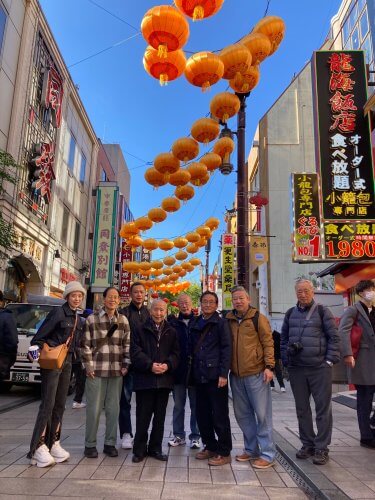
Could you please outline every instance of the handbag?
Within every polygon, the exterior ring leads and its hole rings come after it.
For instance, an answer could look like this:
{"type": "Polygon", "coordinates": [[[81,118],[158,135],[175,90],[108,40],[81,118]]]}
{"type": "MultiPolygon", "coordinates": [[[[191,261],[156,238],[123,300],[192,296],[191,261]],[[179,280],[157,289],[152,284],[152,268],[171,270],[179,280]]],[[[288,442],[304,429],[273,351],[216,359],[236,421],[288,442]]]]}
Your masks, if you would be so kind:
{"type": "Polygon", "coordinates": [[[71,333],[68,338],[66,342],[55,347],[51,347],[46,343],[44,343],[39,358],[39,362],[40,368],[53,370],[54,369],[61,369],[66,359],[69,349],[70,344],[75,332],[77,324],[78,319],[78,315],[76,314],[75,324],[74,325],[71,333]]]}
{"type": "Polygon", "coordinates": [[[357,314],[352,326],[350,333],[350,338],[353,356],[356,359],[358,356],[360,348],[360,344],[363,332],[363,328],[360,325],[356,324],[358,317],[358,312],[357,310],[357,314]]]}

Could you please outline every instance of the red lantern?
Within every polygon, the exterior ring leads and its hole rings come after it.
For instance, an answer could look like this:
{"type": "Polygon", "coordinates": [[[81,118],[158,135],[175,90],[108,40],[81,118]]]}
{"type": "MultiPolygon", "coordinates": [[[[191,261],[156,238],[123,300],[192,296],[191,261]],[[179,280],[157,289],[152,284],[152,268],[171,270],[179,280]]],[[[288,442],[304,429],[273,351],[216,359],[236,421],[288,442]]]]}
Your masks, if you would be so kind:
{"type": "Polygon", "coordinates": [[[249,202],[253,205],[255,205],[257,213],[257,219],[256,226],[257,232],[261,232],[261,213],[262,207],[268,204],[269,202],[268,198],[263,196],[259,193],[257,193],[257,194],[251,197],[250,196],[249,202]]]}
{"type": "Polygon", "coordinates": [[[166,304],[170,304],[168,303],[170,302],[168,298],[164,298],[162,299],[166,304]]]}
{"type": "Polygon", "coordinates": [[[158,293],[155,292],[151,294],[151,296],[153,299],[157,299],[159,297],[158,293]]]}
{"type": "Polygon", "coordinates": [[[178,303],[176,301],[172,301],[174,302],[171,302],[171,306],[176,307],[178,307],[178,303]]]}

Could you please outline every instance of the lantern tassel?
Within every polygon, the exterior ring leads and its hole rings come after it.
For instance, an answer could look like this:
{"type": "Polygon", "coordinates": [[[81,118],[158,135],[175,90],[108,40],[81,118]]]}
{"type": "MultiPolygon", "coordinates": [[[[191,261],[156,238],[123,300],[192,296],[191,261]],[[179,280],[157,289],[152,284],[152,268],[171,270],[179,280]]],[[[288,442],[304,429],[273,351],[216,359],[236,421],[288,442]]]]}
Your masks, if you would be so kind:
{"type": "Polygon", "coordinates": [[[227,120],[229,119],[229,114],[227,113],[223,113],[222,120],[224,123],[228,121],[227,120]]]}
{"type": "Polygon", "coordinates": [[[161,58],[167,58],[167,54],[168,50],[166,45],[162,44],[161,43],[158,47],[158,57],[161,58]]]}
{"type": "Polygon", "coordinates": [[[202,86],[202,92],[206,92],[210,90],[210,83],[211,82],[207,81],[203,83],[202,86]]]}
{"type": "Polygon", "coordinates": [[[168,83],[168,75],[165,73],[161,73],[159,77],[159,81],[161,86],[166,86],[168,83]]]}
{"type": "Polygon", "coordinates": [[[204,17],[204,10],[203,6],[199,5],[198,5],[194,8],[193,15],[193,21],[195,21],[202,20],[204,17]]]}

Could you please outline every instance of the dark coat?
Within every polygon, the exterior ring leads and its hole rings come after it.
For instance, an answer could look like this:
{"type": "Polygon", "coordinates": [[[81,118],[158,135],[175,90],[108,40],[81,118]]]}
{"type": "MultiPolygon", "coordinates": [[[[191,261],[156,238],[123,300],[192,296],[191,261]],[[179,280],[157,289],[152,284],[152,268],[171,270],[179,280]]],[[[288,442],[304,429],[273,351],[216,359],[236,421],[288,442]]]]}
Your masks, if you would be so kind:
{"type": "Polygon", "coordinates": [[[0,352],[10,354],[17,354],[18,336],[17,327],[12,311],[5,309],[0,309],[0,352]]]}
{"type": "Polygon", "coordinates": [[[195,317],[193,313],[191,313],[188,325],[183,321],[183,318],[181,312],[178,317],[178,318],[170,316],[168,319],[168,323],[176,330],[179,344],[180,348],[180,360],[177,368],[174,373],[174,384],[186,384],[187,380],[188,370],[189,344],[189,331],[192,321],[195,317]]]}
{"type": "Polygon", "coordinates": [[[128,320],[131,332],[136,328],[141,328],[150,317],[150,313],[146,306],[143,305],[138,309],[136,305],[132,302],[123,308],[119,309],[119,313],[125,315],[128,320]]]}
{"type": "Polygon", "coordinates": [[[281,338],[281,355],[284,366],[297,366],[318,367],[327,360],[335,364],[339,362],[340,358],[340,340],[334,317],[328,307],[319,305],[315,309],[308,322],[305,321],[310,309],[314,303],[314,300],[309,307],[303,309],[297,306],[290,309],[286,313],[282,327],[281,338]],[[288,355],[288,346],[299,341],[304,347],[297,355],[288,355]]]}
{"type": "Polygon", "coordinates": [[[231,361],[231,334],[228,322],[216,312],[203,325],[201,321],[201,315],[193,320],[190,329],[189,349],[190,354],[193,358],[192,367],[192,374],[193,382],[199,384],[217,380],[220,376],[227,379],[231,361]],[[196,346],[202,333],[205,328],[205,324],[209,328],[197,353],[195,353],[196,346]]]}
{"type": "Polygon", "coordinates": [[[339,329],[339,333],[342,341],[342,353],[343,357],[352,355],[352,349],[350,339],[350,334],[354,322],[362,328],[362,334],[357,358],[353,369],[348,368],[348,373],[349,383],[360,385],[375,385],[375,333],[369,317],[361,303],[357,302],[356,304],[347,308],[341,318],[339,329]]]}
{"type": "Polygon", "coordinates": [[[179,348],[176,330],[165,321],[161,327],[160,337],[158,339],[158,334],[151,319],[149,319],[141,328],[137,328],[132,331],[130,349],[130,356],[133,369],[133,391],[152,389],[172,389],[174,384],[173,371],[177,368],[179,360],[179,348]],[[154,362],[157,363],[166,363],[169,368],[165,373],[159,375],[152,373],[152,366],[154,362]]]}
{"type": "MultiPolygon", "coordinates": [[[[61,306],[55,307],[51,310],[31,341],[30,345],[38,345],[41,349],[45,341],[50,347],[54,347],[63,343],[65,343],[71,334],[74,327],[76,316],[76,312],[69,307],[68,302],[66,302],[61,306]]],[[[72,341],[70,345],[69,352],[74,353],[79,346],[79,342],[82,337],[82,333],[84,322],[78,317],[75,333],[72,341]]]]}
{"type": "Polygon", "coordinates": [[[275,360],[280,360],[281,358],[281,337],[280,332],[279,332],[275,330],[272,333],[274,345],[274,354],[275,360]]]}

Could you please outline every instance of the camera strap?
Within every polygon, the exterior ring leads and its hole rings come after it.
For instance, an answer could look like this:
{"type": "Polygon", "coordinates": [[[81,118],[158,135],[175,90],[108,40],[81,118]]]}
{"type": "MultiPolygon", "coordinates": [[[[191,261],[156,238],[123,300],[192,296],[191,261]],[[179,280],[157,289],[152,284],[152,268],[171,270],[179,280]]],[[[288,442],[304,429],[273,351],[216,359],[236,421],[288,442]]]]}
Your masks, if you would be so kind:
{"type": "Polygon", "coordinates": [[[305,321],[298,338],[298,341],[296,342],[301,342],[302,336],[305,328],[307,324],[311,317],[318,305],[318,304],[314,302],[314,303],[311,307],[305,319],[305,321]]]}

